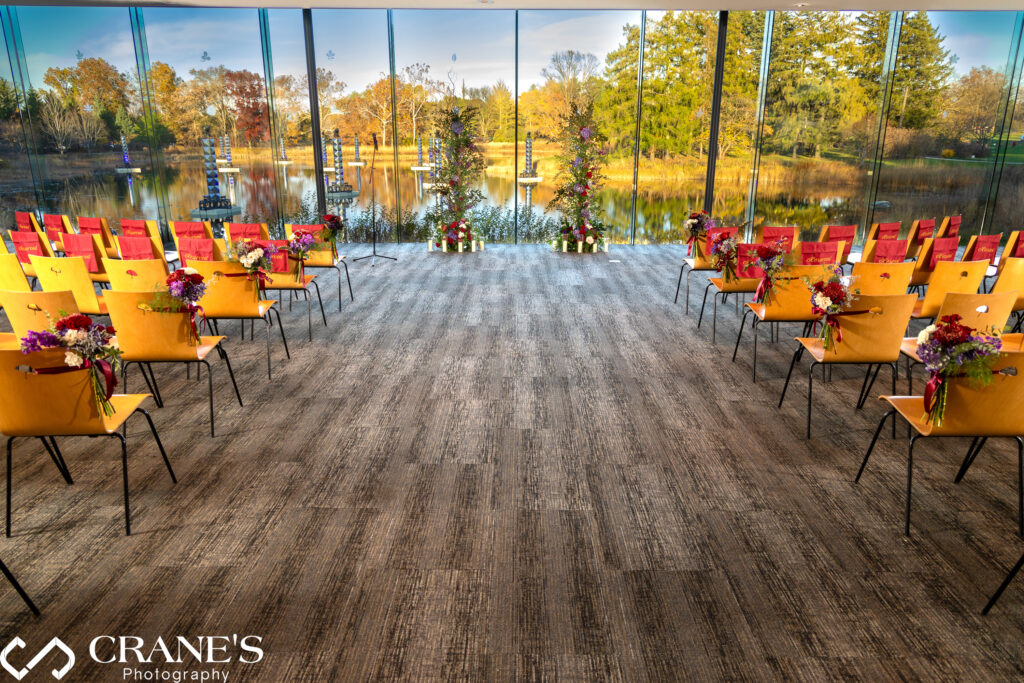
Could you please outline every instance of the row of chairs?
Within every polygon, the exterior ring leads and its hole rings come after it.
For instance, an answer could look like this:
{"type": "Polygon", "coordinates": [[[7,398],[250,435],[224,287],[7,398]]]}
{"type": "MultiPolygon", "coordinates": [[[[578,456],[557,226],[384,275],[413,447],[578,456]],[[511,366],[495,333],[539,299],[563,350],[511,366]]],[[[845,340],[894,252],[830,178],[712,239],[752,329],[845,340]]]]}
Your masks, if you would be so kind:
{"type": "MultiPolygon", "coordinates": [[[[924,421],[924,397],[913,393],[913,369],[920,364],[916,337],[907,335],[912,319],[927,320],[958,313],[967,325],[980,329],[1004,330],[1015,313],[1019,325],[1024,305],[1024,254],[1018,256],[1019,233],[1012,233],[1000,257],[995,258],[1001,235],[971,238],[960,261],[955,260],[960,236],[923,238],[915,260],[881,263],[861,258],[842,258],[842,246],[828,252],[832,262],[803,264],[788,266],[776,281],[773,298],[766,304],[745,303],[732,358],[735,362],[747,317],[753,316],[754,345],[753,378],[756,383],[758,326],[769,322],[775,339],[779,323],[800,323],[802,327],[778,403],[781,408],[795,367],[804,355],[809,355],[806,436],[811,437],[814,370],[839,365],[862,365],[866,370],[855,407],[863,408],[883,364],[891,368],[892,393],[880,397],[890,407],[879,423],[855,480],[859,481],[886,420],[892,418],[892,433],[896,437],[896,416],[902,417],[912,435],[908,446],[906,506],[904,532],[909,535],[914,444],[922,438],[970,437],[972,441],[954,481],[960,482],[990,437],[1014,438],[1018,445],[1018,533],[1024,537],[1024,382],[1024,336],[1016,331],[1002,335],[1003,355],[994,369],[1014,368],[1021,371],[996,375],[993,384],[980,390],[963,380],[952,379],[946,414],[952,416],[937,427],[924,421]],[[808,335],[821,318],[813,312],[808,288],[801,280],[822,278],[842,263],[852,263],[853,286],[861,291],[848,316],[842,318],[842,335],[827,352],[820,338],[808,335]],[[900,360],[906,361],[907,396],[896,395],[900,360]],[[988,294],[981,291],[987,275],[997,277],[988,294]],[[942,257],[936,257],[936,242],[944,249],[942,257]],[[923,297],[911,292],[915,288],[926,288],[923,297]],[[952,249],[947,252],[943,240],[952,240],[952,249]]],[[[717,295],[740,297],[754,291],[762,276],[749,255],[738,264],[739,279],[727,284],[719,277],[711,277],[706,291],[714,286],[717,295]]],[[[985,608],[986,614],[1024,563],[1023,557],[985,608]]],[[[874,242],[903,242],[886,236],[874,242]]],[[[843,245],[843,239],[831,243],[843,245]]]]}

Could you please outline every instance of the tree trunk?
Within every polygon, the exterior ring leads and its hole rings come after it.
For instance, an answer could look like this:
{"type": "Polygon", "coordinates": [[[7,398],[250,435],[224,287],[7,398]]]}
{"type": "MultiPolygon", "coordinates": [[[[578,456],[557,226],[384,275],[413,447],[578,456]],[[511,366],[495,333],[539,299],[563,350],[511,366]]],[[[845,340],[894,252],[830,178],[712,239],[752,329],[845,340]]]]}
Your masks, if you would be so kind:
{"type": "Polygon", "coordinates": [[[899,119],[899,127],[903,128],[904,117],[907,104],[908,100],[909,90],[909,84],[904,86],[904,90],[900,112],[899,119]]]}

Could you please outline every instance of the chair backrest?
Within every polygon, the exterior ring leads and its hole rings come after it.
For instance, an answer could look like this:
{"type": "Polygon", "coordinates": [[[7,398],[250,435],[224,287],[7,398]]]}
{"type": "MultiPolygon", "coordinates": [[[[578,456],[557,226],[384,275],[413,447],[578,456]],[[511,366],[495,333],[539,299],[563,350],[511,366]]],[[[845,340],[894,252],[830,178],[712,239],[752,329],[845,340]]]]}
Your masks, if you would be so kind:
{"type": "Polygon", "coordinates": [[[285,235],[289,239],[293,236],[296,231],[303,231],[313,233],[316,237],[318,241],[317,245],[309,254],[305,263],[306,267],[316,267],[333,266],[335,261],[335,254],[330,245],[326,242],[322,233],[325,227],[324,224],[308,224],[304,225],[285,223],[285,235]]]}
{"type": "Polygon", "coordinates": [[[881,240],[898,239],[901,228],[901,222],[897,221],[895,222],[875,223],[871,225],[865,240],[881,240]]]}
{"type": "Polygon", "coordinates": [[[44,234],[32,231],[10,231],[11,240],[18,258],[23,263],[29,263],[32,255],[48,257],[55,256],[49,243],[44,234]]]}
{"type": "Polygon", "coordinates": [[[969,293],[957,293],[953,292],[946,295],[936,315],[937,320],[946,315],[957,314],[961,316],[963,324],[973,327],[980,331],[992,330],[998,333],[1002,333],[1016,300],[1016,292],[991,293],[987,294],[969,293]]]}
{"type": "Polygon", "coordinates": [[[853,288],[859,290],[861,295],[870,296],[900,295],[906,293],[910,282],[914,267],[914,262],[887,263],[869,262],[862,261],[854,264],[851,274],[853,288]]]}
{"type": "Polygon", "coordinates": [[[119,291],[167,291],[166,279],[169,273],[165,262],[160,259],[148,258],[135,260],[113,259],[103,259],[104,264],[110,283],[111,289],[119,291]]]}
{"type": "Polygon", "coordinates": [[[15,226],[17,230],[22,231],[43,232],[34,213],[30,212],[23,212],[17,211],[15,214],[15,226]]]}
{"type": "Polygon", "coordinates": [[[70,220],[67,215],[59,214],[43,214],[43,223],[46,235],[51,242],[60,243],[62,234],[72,232],[70,220]]]}
{"type": "Polygon", "coordinates": [[[981,235],[971,235],[961,260],[965,261],[980,260],[988,260],[990,264],[994,263],[997,255],[999,243],[1001,242],[1002,234],[981,235]]]}
{"type": "Polygon", "coordinates": [[[932,240],[932,248],[929,260],[929,267],[933,270],[938,262],[943,261],[954,261],[956,258],[956,253],[959,248],[959,237],[950,237],[946,238],[936,238],[932,240]]]}
{"type": "Polygon", "coordinates": [[[911,294],[881,296],[859,295],[846,310],[854,314],[839,317],[842,340],[836,339],[831,351],[825,352],[825,360],[835,362],[872,363],[888,363],[898,360],[903,337],[915,305],[915,296],[911,294]]]}
{"type": "Polygon", "coordinates": [[[987,261],[960,262],[954,261],[942,261],[937,263],[931,276],[927,290],[921,306],[919,317],[932,318],[936,317],[946,295],[950,293],[976,293],[981,285],[988,265],[987,261]]]}
{"type": "Polygon", "coordinates": [[[991,293],[1015,292],[1017,297],[1013,310],[1024,310],[1024,258],[1009,257],[1000,261],[1003,267],[991,289],[991,293]]]}
{"type": "Polygon", "coordinates": [[[829,277],[834,271],[833,267],[818,265],[793,265],[784,268],[777,279],[773,288],[773,295],[765,307],[765,320],[778,321],[789,321],[812,320],[817,317],[812,312],[811,291],[802,279],[807,278],[812,282],[829,277]]]}
{"type": "Polygon", "coordinates": [[[153,220],[137,219],[120,219],[120,225],[121,233],[123,236],[140,237],[148,237],[160,240],[159,229],[157,221],[153,220]]]}
{"type": "Polygon", "coordinates": [[[739,231],[739,227],[715,227],[707,230],[704,240],[696,240],[694,252],[694,269],[712,269],[712,259],[710,253],[711,247],[720,236],[725,235],[729,237],[735,237],[739,231]]]}
{"type": "Polygon", "coordinates": [[[863,249],[861,262],[883,263],[890,264],[901,263],[906,260],[908,244],[907,240],[889,239],[883,240],[870,240],[866,241],[863,249]]]}
{"type": "Polygon", "coordinates": [[[270,238],[268,227],[266,223],[225,223],[225,234],[229,242],[233,243],[240,239],[261,240],[269,240],[270,238]]]}
{"type": "Polygon", "coordinates": [[[955,216],[948,216],[944,217],[938,229],[936,236],[939,237],[954,237],[959,235],[959,231],[962,220],[962,215],[957,215],[955,216]]]}
{"type": "Polygon", "coordinates": [[[915,244],[919,247],[923,244],[925,239],[936,237],[935,233],[935,219],[919,219],[913,221],[908,236],[909,243],[912,250],[915,244]]]}
{"type": "Polygon", "coordinates": [[[24,292],[32,291],[16,254],[2,254],[0,257],[0,289],[9,291],[24,292]]]}
{"type": "Polygon", "coordinates": [[[65,257],[61,258],[32,256],[31,262],[35,269],[37,278],[43,291],[53,292],[72,290],[80,311],[96,311],[100,309],[99,299],[96,294],[94,286],[82,257],[65,257]]]}
{"type": "Polygon", "coordinates": [[[206,316],[213,318],[222,317],[226,318],[237,317],[259,317],[258,306],[259,292],[257,282],[246,277],[246,269],[237,262],[219,261],[204,261],[194,260],[188,264],[202,275],[207,286],[203,297],[200,302],[206,316]]]}
{"type": "Polygon", "coordinates": [[[120,236],[115,238],[121,258],[128,260],[136,260],[156,258],[164,261],[164,254],[162,248],[151,238],[147,236],[120,236]]]}
{"type": "Polygon", "coordinates": [[[997,272],[1001,272],[1005,261],[1009,258],[1019,258],[1024,257],[1024,240],[1019,239],[1022,231],[1011,231],[997,263],[997,272]]]}
{"type": "Polygon", "coordinates": [[[737,245],[736,270],[737,276],[742,279],[760,279],[763,274],[763,270],[756,265],[757,257],[757,247],[761,245],[758,243],[741,243],[737,245]]]}
{"type": "Polygon", "coordinates": [[[79,233],[84,234],[91,234],[100,236],[104,250],[113,249],[115,248],[112,232],[106,219],[101,217],[84,217],[81,216],[77,217],[79,233]]]}
{"type": "Polygon", "coordinates": [[[799,251],[800,265],[820,265],[839,264],[843,258],[844,251],[849,254],[845,247],[846,242],[841,240],[826,242],[799,242],[795,248],[799,251]]]}
{"type": "Polygon", "coordinates": [[[1024,351],[1005,351],[995,362],[992,369],[994,374],[991,383],[981,386],[967,378],[949,378],[948,383],[945,408],[942,426],[929,431],[991,437],[1024,436],[1024,351]],[[1015,374],[1004,374],[1000,371],[1006,368],[1016,368],[1015,374]]]}
{"type": "Polygon", "coordinates": [[[90,273],[104,273],[103,260],[106,254],[101,244],[101,239],[99,235],[67,233],[62,235],[65,256],[81,256],[85,261],[87,269],[90,273]]]}
{"type": "Polygon", "coordinates": [[[117,341],[126,361],[137,359],[153,359],[196,358],[195,343],[190,334],[189,316],[187,312],[166,310],[168,306],[167,296],[154,291],[109,291],[104,296],[112,323],[117,331],[117,341]]]}
{"type": "Polygon", "coordinates": [[[62,349],[48,349],[24,355],[19,349],[0,350],[0,432],[7,436],[55,435],[101,433],[105,432],[95,397],[91,372],[87,368],[53,374],[36,374],[20,368],[66,368],[62,349]]]}
{"type": "MultiPolygon", "coordinates": [[[[278,248],[277,254],[271,258],[272,270],[273,273],[286,273],[293,272],[297,266],[297,263],[290,260],[288,252],[288,240],[270,240],[269,242],[278,248]]],[[[265,240],[260,242],[268,242],[265,240]]]]}
{"type": "MultiPolygon", "coordinates": [[[[938,259],[933,256],[936,247],[936,240],[933,238],[926,238],[920,250],[916,255],[915,268],[911,281],[911,285],[919,285],[928,283],[935,268],[935,264],[941,260],[952,260],[955,256],[955,247],[951,256],[948,248],[948,244],[943,244],[938,256],[943,257],[938,259]]],[[[913,250],[913,244],[908,248],[913,250]]],[[[959,238],[952,238],[956,240],[959,238]]]]}
{"type": "Polygon", "coordinates": [[[843,252],[841,256],[841,261],[844,262],[848,259],[850,252],[856,237],[857,225],[826,225],[821,228],[819,235],[819,242],[838,242],[840,241],[844,243],[843,252]]]}
{"type": "Polygon", "coordinates": [[[180,251],[180,239],[183,238],[213,239],[212,229],[209,223],[196,221],[170,221],[169,225],[176,248],[180,251]]]}
{"type": "Polygon", "coordinates": [[[217,242],[212,238],[200,238],[180,237],[178,241],[178,249],[179,259],[182,267],[187,266],[190,260],[213,261],[224,260],[224,256],[217,242]]]}
{"type": "Polygon", "coordinates": [[[799,241],[799,228],[790,226],[782,227],[764,226],[757,229],[754,241],[760,243],[776,243],[781,239],[783,243],[783,248],[786,253],[792,252],[795,244],[799,241]]]}
{"type": "Polygon", "coordinates": [[[77,314],[79,310],[72,292],[68,291],[48,292],[17,292],[0,290],[0,305],[2,305],[16,337],[20,339],[26,336],[29,331],[45,331],[51,323],[66,315],[77,314]]]}

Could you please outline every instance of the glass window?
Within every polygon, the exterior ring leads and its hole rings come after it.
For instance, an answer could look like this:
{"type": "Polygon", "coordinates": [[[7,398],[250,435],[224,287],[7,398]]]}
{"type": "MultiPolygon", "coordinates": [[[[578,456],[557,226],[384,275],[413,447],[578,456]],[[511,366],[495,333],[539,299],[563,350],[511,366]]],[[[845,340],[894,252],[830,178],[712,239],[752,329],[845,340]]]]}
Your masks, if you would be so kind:
{"type": "Polygon", "coordinates": [[[146,8],[144,14],[150,69],[149,77],[155,109],[154,136],[161,150],[166,172],[164,178],[170,220],[196,220],[232,214],[230,220],[241,222],[274,222],[278,214],[276,185],[258,11],[254,9],[184,8],[146,8]],[[230,200],[231,208],[218,212],[199,212],[199,202],[212,191],[207,182],[201,143],[205,139],[214,139],[214,151],[219,169],[217,192],[230,200]]]}
{"type": "Polygon", "coordinates": [[[327,194],[328,211],[347,217],[348,240],[369,242],[371,225],[375,220],[378,225],[378,236],[397,238],[397,186],[395,182],[394,156],[389,146],[392,136],[390,67],[387,10],[316,10],[312,12],[317,69],[317,85],[322,131],[332,148],[328,152],[332,191],[327,194]],[[373,133],[378,137],[379,150],[374,158],[373,133]],[[374,182],[370,184],[371,163],[374,182]]]}
{"type": "Polygon", "coordinates": [[[509,11],[397,10],[394,14],[396,85],[400,161],[398,174],[403,212],[411,211],[417,223],[416,239],[425,240],[435,227],[423,223],[424,211],[437,200],[429,191],[430,172],[413,170],[430,166],[430,142],[437,134],[433,119],[440,107],[474,108],[477,113],[478,133],[486,166],[480,187],[484,200],[470,212],[470,223],[476,227],[475,233],[486,240],[512,242],[515,238],[514,203],[514,137],[515,29],[514,13],[509,11]]]}
{"type": "MultiPolygon", "coordinates": [[[[11,70],[11,61],[17,62],[17,47],[9,46],[14,55],[7,53],[0,69],[0,225],[11,229],[15,224],[15,211],[36,211],[39,187],[35,186],[33,179],[34,174],[25,134],[32,133],[32,121],[38,114],[39,98],[34,90],[30,90],[26,99],[16,81],[11,70]],[[26,129],[22,125],[22,115],[25,119],[26,129]]],[[[3,13],[5,44],[11,30],[8,20],[8,14],[3,13]]]]}
{"type": "Polygon", "coordinates": [[[718,153],[715,175],[715,187],[712,215],[723,225],[741,225],[746,219],[747,206],[754,160],[760,68],[764,34],[765,12],[738,11],[729,13],[725,59],[724,63],[718,153]]]}
{"type": "Polygon", "coordinates": [[[17,9],[26,66],[37,148],[45,186],[45,213],[68,214],[74,224],[76,216],[157,218],[159,211],[156,173],[149,150],[149,138],[144,121],[129,11],[124,8],[100,7],[64,7],[60,9],[24,6],[17,9]]]}
{"type": "Polygon", "coordinates": [[[924,12],[906,13],[903,23],[896,64],[874,220],[902,220],[906,230],[914,219],[940,219],[947,215],[963,215],[962,235],[979,230],[984,206],[986,180],[994,160],[996,125],[1005,79],[1005,69],[1015,23],[1015,12],[924,12]]]}
{"type": "Polygon", "coordinates": [[[754,225],[781,225],[802,227],[804,239],[815,239],[822,225],[859,224],[862,219],[874,140],[877,135],[881,69],[885,51],[889,15],[885,12],[809,12],[779,11],[775,15],[767,89],[754,225]]]}
{"type": "Polygon", "coordinates": [[[573,11],[552,10],[548,11],[519,11],[519,169],[524,172],[526,140],[529,136],[535,176],[542,179],[535,186],[521,185],[519,192],[519,240],[529,242],[549,239],[558,232],[557,213],[547,210],[557,184],[560,122],[572,102],[593,103],[598,130],[608,138],[604,186],[595,199],[603,214],[607,237],[612,241],[626,242],[630,240],[633,168],[636,127],[636,87],[638,71],[640,11],[573,11]]]}
{"type": "MultiPolygon", "coordinates": [[[[714,11],[649,12],[646,17],[636,216],[636,243],[652,243],[682,240],[684,223],[689,213],[703,208],[716,51],[718,13],[714,11]]],[[[634,38],[632,53],[636,52],[634,38]]]]}

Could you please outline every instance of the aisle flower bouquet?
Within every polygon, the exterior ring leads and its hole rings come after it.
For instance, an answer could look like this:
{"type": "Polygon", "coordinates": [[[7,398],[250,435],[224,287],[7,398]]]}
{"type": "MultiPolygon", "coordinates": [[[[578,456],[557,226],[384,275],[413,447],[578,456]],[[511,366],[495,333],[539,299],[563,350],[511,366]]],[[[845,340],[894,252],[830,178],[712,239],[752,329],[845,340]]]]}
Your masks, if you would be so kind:
{"type": "Polygon", "coordinates": [[[110,400],[117,383],[116,375],[121,366],[121,353],[117,344],[114,328],[94,323],[88,315],[75,314],[61,317],[45,331],[30,331],[20,342],[22,352],[26,354],[50,348],[63,348],[65,352],[64,360],[67,368],[45,368],[35,370],[40,374],[52,374],[78,369],[90,369],[98,410],[109,417],[115,412],[110,400]]]}
{"type": "Polygon", "coordinates": [[[288,249],[291,259],[297,261],[296,274],[296,281],[301,283],[304,279],[304,263],[307,259],[311,251],[316,247],[317,243],[316,237],[313,233],[303,230],[296,230],[292,236],[288,243],[288,249]]]}
{"type": "Polygon", "coordinates": [[[941,317],[939,322],[927,326],[918,336],[917,352],[931,376],[924,393],[925,421],[940,427],[944,418],[949,378],[965,377],[976,386],[985,386],[992,381],[992,366],[999,356],[1001,345],[999,336],[980,334],[973,328],[961,323],[961,316],[954,314],[941,317]]]}
{"type": "Polygon", "coordinates": [[[700,241],[706,238],[707,230],[717,226],[716,221],[706,211],[702,210],[690,214],[685,223],[685,232],[687,236],[688,251],[688,255],[692,254],[696,243],[699,252],[699,245],[700,241]]]}
{"type": "Polygon", "coordinates": [[[710,252],[713,268],[722,273],[724,282],[729,283],[737,279],[737,263],[738,243],[736,238],[723,233],[717,237],[711,246],[710,252]]]}
{"type": "Polygon", "coordinates": [[[784,243],[781,239],[774,243],[759,245],[756,250],[757,259],[756,264],[762,271],[761,280],[755,292],[754,298],[756,303],[770,304],[774,297],[774,288],[778,278],[784,266],[785,254],[784,243]]]}
{"type": "Polygon", "coordinates": [[[336,259],[338,255],[336,241],[343,237],[344,227],[344,222],[339,216],[332,214],[323,215],[324,227],[322,233],[323,240],[330,246],[333,257],[336,259]]]}
{"type": "MultiPolygon", "coordinates": [[[[457,249],[459,243],[466,244],[471,244],[474,238],[470,224],[464,217],[459,219],[454,220],[446,226],[441,226],[439,231],[442,235],[442,239],[449,249],[457,249]]],[[[436,245],[439,249],[443,244],[439,240],[436,245]]]]}
{"type": "Polygon", "coordinates": [[[194,269],[185,267],[174,271],[167,277],[166,282],[170,296],[180,306],[180,310],[189,312],[190,332],[190,340],[198,344],[201,339],[196,319],[197,313],[202,313],[202,308],[197,304],[205,293],[206,287],[203,276],[194,269]]]}
{"type": "Polygon", "coordinates": [[[842,270],[836,267],[827,278],[814,281],[807,278],[803,280],[810,290],[811,296],[812,312],[816,315],[823,316],[822,327],[818,337],[822,340],[823,349],[827,352],[835,349],[835,343],[843,341],[839,319],[842,311],[848,307],[856,298],[859,290],[851,289],[849,279],[842,277],[842,270]]]}

